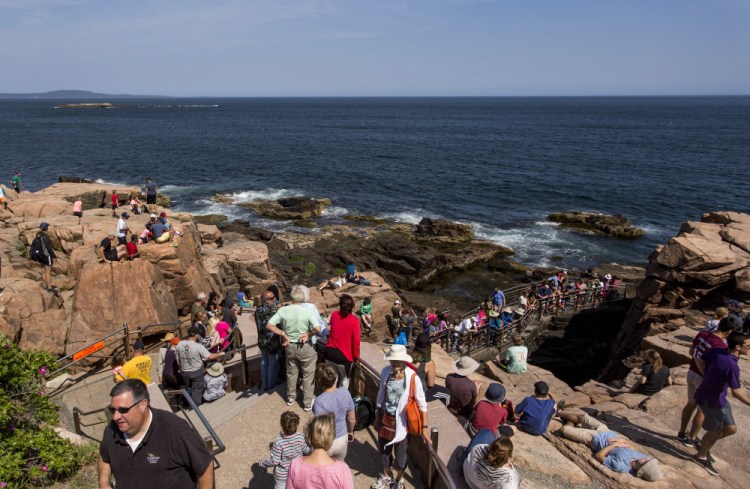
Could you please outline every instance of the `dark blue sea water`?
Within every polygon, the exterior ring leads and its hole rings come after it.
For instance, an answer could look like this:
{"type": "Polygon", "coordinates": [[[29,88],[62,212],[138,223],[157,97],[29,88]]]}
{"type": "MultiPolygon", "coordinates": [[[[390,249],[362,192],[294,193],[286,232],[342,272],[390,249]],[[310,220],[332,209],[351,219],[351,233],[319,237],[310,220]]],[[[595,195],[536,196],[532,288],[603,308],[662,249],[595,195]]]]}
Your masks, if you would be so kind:
{"type": "Polygon", "coordinates": [[[375,98],[247,99],[155,99],[118,101],[133,107],[110,109],[53,109],[59,101],[35,100],[0,101],[0,169],[4,180],[20,168],[27,188],[35,190],[55,182],[60,173],[110,182],[141,185],[148,174],[174,199],[176,209],[200,213],[222,213],[275,230],[293,227],[292,222],[269,222],[238,206],[218,204],[210,200],[215,193],[232,194],[237,202],[290,195],[332,197],[334,204],[321,220],[321,224],[336,222],[347,214],[367,214],[415,223],[424,216],[445,218],[472,224],[479,235],[513,248],[522,262],[534,265],[586,266],[609,261],[643,264],[652,248],[677,232],[682,221],[698,219],[703,212],[717,209],[747,211],[750,180],[750,97],[632,97],[623,98],[375,98]],[[548,213],[572,209],[623,214],[648,232],[646,238],[625,242],[567,231],[544,220],[548,213]]]}

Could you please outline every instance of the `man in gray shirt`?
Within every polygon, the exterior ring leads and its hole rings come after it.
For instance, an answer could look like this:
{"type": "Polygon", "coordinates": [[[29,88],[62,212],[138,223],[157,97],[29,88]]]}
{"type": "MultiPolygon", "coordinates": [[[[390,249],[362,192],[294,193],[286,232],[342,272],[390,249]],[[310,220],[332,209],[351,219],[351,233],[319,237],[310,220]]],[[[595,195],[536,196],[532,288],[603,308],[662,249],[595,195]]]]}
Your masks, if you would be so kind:
{"type": "Polygon", "coordinates": [[[223,353],[210,353],[202,344],[198,342],[199,334],[199,329],[195,326],[191,326],[188,331],[188,338],[180,342],[175,349],[178,363],[180,367],[181,375],[189,393],[196,405],[200,405],[206,385],[204,379],[204,360],[212,360],[220,357],[223,353]]]}

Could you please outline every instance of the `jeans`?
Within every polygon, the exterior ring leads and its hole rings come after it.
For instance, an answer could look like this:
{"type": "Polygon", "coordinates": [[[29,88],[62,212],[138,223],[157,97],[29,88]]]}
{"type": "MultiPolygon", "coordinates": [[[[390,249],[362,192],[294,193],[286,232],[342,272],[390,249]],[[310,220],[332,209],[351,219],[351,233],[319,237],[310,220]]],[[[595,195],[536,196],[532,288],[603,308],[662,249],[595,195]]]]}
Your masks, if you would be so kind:
{"type": "Polygon", "coordinates": [[[187,389],[196,405],[200,405],[202,403],[203,393],[206,387],[203,370],[199,370],[187,372],[181,372],[182,377],[187,389]]]}
{"type": "Polygon", "coordinates": [[[276,387],[280,368],[279,357],[279,353],[268,353],[264,351],[261,351],[261,381],[263,390],[268,391],[276,387]]]}

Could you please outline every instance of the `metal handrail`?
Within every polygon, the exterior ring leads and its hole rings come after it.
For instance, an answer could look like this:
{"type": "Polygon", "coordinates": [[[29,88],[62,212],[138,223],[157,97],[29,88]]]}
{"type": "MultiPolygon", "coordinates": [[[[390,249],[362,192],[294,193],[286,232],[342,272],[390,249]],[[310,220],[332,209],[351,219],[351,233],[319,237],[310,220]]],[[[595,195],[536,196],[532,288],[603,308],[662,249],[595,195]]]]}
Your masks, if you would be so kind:
{"type": "MultiPolygon", "coordinates": [[[[178,325],[183,324],[179,321],[174,321],[163,323],[156,323],[138,327],[134,330],[131,330],[127,323],[123,323],[123,327],[102,337],[79,349],[56,360],[56,365],[68,359],[74,358],[75,355],[111,338],[116,335],[122,335],[117,338],[104,344],[100,349],[110,346],[122,340],[127,356],[130,356],[130,336],[137,335],[139,340],[143,340],[143,333],[152,327],[178,325]]],[[[46,374],[45,379],[50,379],[66,369],[78,363],[91,355],[87,355],[79,359],[71,361],[64,365],[46,374]]],[[[100,355],[96,358],[110,358],[114,355],[100,355]]]]}
{"type": "MultiPolygon", "coordinates": [[[[434,445],[437,441],[438,432],[434,427],[431,432],[433,444],[426,444],[430,458],[431,467],[428,467],[428,472],[431,472],[433,468],[432,465],[437,469],[437,472],[447,489],[456,489],[456,485],[447,467],[435,450],[434,445]]],[[[367,372],[375,381],[378,386],[380,382],[380,375],[375,368],[366,361],[360,358],[355,361],[362,367],[362,371],[367,372]]]]}
{"type": "MultiPolygon", "coordinates": [[[[195,403],[187,389],[180,389],[176,390],[168,390],[164,391],[165,395],[169,397],[179,393],[188,403],[190,407],[197,416],[207,431],[212,440],[210,447],[212,458],[226,450],[226,448],[218,435],[200,410],[198,405],[195,403]]],[[[197,431],[198,431],[190,417],[185,412],[181,405],[180,407],[179,407],[188,423],[197,431]]]]}

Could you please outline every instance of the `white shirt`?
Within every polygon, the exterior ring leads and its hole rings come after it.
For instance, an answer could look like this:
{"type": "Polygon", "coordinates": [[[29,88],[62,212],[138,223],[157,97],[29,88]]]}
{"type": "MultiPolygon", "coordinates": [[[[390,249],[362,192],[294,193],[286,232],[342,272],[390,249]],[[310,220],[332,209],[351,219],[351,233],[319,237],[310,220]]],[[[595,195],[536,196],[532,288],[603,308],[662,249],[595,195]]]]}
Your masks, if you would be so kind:
{"type": "Polygon", "coordinates": [[[126,237],[128,228],[126,221],[122,218],[118,219],[116,236],[119,237],[126,237]]]}

